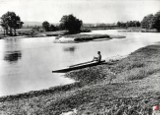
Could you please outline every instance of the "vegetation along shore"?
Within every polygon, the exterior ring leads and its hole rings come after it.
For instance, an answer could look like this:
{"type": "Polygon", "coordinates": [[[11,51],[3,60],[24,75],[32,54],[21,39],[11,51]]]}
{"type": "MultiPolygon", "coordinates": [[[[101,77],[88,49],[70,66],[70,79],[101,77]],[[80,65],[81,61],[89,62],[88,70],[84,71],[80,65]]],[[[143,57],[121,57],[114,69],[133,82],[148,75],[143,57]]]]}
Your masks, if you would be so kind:
{"type": "Polygon", "coordinates": [[[49,89],[38,91],[34,91],[27,93],[12,96],[0,97],[0,114],[6,115],[11,114],[17,115],[20,114],[29,114],[48,115],[52,114],[57,115],[70,111],[76,110],[76,114],[80,115],[85,114],[97,114],[120,115],[124,114],[131,115],[150,115],[152,112],[152,107],[160,102],[160,89],[159,91],[160,83],[160,62],[160,44],[155,44],[139,49],[128,56],[127,57],[110,64],[105,64],[93,67],[86,68],[81,70],[73,71],[66,74],[65,76],[76,80],[77,82],[67,85],[55,87],[49,89]]]}
{"type": "MultiPolygon", "coordinates": [[[[37,37],[56,36],[65,36],[67,35],[76,36],[71,34],[77,34],[83,32],[91,32],[92,30],[115,29],[126,29],[126,31],[135,32],[135,31],[146,32],[159,32],[160,30],[160,20],[159,22],[160,16],[160,12],[158,12],[154,14],[150,14],[144,17],[142,21],[132,21],[122,22],[118,21],[117,23],[113,24],[88,24],[83,24],[83,21],[77,18],[73,15],[72,14],[66,15],[63,16],[60,20],[58,24],[54,24],[50,23],[47,21],[42,22],[42,24],[40,25],[30,26],[26,26],[25,24],[18,15],[14,12],[7,11],[9,12],[7,12],[1,16],[1,22],[0,24],[3,30],[3,31],[0,32],[0,39],[3,38],[7,38],[11,36],[23,36],[22,38],[26,37],[28,38],[33,37],[37,37]]],[[[85,41],[86,40],[87,42],[88,38],[92,39],[93,38],[98,38],[96,37],[100,35],[93,36],[95,37],[90,37],[82,35],[80,36],[82,37],[77,36],[75,37],[79,37],[75,40],[85,41]]],[[[105,36],[107,35],[102,35],[105,36]]]]}

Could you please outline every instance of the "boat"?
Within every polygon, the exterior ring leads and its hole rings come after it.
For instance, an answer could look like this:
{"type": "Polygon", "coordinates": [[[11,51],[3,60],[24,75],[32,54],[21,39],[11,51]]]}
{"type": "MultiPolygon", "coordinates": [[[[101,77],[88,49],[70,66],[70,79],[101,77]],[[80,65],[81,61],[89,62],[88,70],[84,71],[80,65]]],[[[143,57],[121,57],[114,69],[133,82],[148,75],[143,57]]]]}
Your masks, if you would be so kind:
{"type": "Polygon", "coordinates": [[[103,64],[104,62],[105,64],[105,60],[103,60],[99,62],[95,61],[90,61],[78,64],[72,65],[68,67],[63,69],[57,70],[52,71],[52,73],[64,73],[69,72],[75,70],[82,69],[88,67],[90,67],[103,64]]]}

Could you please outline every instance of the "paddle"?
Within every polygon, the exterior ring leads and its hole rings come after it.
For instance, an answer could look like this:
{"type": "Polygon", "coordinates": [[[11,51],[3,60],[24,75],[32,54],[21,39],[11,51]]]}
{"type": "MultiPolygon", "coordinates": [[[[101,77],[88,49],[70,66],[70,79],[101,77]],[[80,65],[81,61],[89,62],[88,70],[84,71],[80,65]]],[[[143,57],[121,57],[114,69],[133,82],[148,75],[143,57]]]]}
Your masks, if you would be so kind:
{"type": "Polygon", "coordinates": [[[91,61],[85,62],[73,65],[72,65],[68,67],[73,67],[85,64],[90,63],[95,61],[93,60],[91,61]]]}

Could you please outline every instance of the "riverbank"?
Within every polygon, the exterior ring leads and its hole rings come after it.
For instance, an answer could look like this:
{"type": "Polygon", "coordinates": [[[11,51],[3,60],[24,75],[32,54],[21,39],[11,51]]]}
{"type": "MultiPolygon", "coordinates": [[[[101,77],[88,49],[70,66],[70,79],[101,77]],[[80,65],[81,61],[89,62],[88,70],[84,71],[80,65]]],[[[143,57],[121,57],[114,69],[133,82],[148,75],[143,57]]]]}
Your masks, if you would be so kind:
{"type": "Polygon", "coordinates": [[[35,38],[39,37],[37,38],[42,37],[56,37],[55,41],[53,41],[57,43],[66,42],[64,43],[69,42],[83,42],[95,40],[99,40],[103,38],[104,41],[104,39],[107,40],[112,38],[108,35],[104,34],[105,35],[95,34],[86,34],[82,33],[74,34],[68,34],[67,31],[56,31],[54,32],[49,32],[37,33],[33,35],[31,33],[23,34],[25,33],[15,36],[1,36],[1,39],[8,39],[13,38],[17,39],[22,38],[35,38]]]}
{"type": "Polygon", "coordinates": [[[16,36],[1,36],[0,38],[3,39],[8,39],[12,38],[16,39],[23,38],[32,38],[47,37],[55,37],[57,38],[53,41],[56,43],[64,43],[77,42],[81,42],[94,41],[92,40],[97,41],[102,41],[109,40],[114,38],[118,39],[122,39],[126,37],[126,36],[119,35],[115,35],[101,34],[96,34],[92,33],[89,31],[83,31],[80,33],[74,34],[70,34],[66,31],[65,30],[63,31],[46,32],[38,33],[31,34],[33,33],[26,32],[26,29],[25,31],[16,36]]]}
{"type": "Polygon", "coordinates": [[[110,115],[117,114],[121,115],[125,113],[129,115],[134,114],[148,114],[152,112],[152,107],[160,102],[160,75],[160,44],[156,44],[158,45],[153,45],[142,48],[132,53],[127,57],[120,60],[113,64],[101,65],[76,71],[71,72],[66,74],[66,77],[72,78],[79,82],[73,84],[55,87],[46,90],[38,91],[34,91],[27,93],[13,96],[1,97],[0,100],[0,114],[6,115],[17,114],[31,114],[46,115],[53,114],[57,115],[76,109],[77,115],[88,114],[108,114],[110,115]]]}
{"type": "Polygon", "coordinates": [[[65,31],[60,31],[46,32],[33,32],[30,30],[25,30],[21,31],[23,30],[19,31],[19,32],[17,36],[11,36],[7,35],[3,36],[5,35],[0,35],[0,39],[15,38],[29,38],[44,37],[59,36],[61,36],[67,34],[67,31],[63,30],[65,31]]]}
{"type": "Polygon", "coordinates": [[[118,28],[120,29],[119,32],[137,32],[150,33],[158,33],[156,29],[146,29],[139,27],[131,27],[127,28],[118,28]]]}

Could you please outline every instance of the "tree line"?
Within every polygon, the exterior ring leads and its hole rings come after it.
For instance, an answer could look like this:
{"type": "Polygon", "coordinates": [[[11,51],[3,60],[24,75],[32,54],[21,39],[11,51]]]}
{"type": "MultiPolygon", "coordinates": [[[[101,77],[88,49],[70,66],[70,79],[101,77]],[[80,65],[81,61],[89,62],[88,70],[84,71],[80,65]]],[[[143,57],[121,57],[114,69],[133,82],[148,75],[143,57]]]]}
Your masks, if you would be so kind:
{"type": "MultiPolygon", "coordinates": [[[[60,20],[60,24],[56,26],[52,24],[51,25],[48,21],[44,21],[42,24],[42,28],[46,31],[64,30],[66,30],[70,33],[77,33],[81,31],[81,28],[83,24],[82,20],[79,19],[74,16],[75,15],[70,14],[68,15],[64,15],[60,20]]],[[[141,27],[147,29],[156,29],[159,33],[160,31],[160,11],[155,14],[150,14],[144,17],[142,21],[133,21],[121,22],[117,22],[117,27],[121,27],[125,28],[132,27],[141,27]]],[[[4,31],[4,35],[16,35],[16,29],[22,28],[23,24],[20,17],[14,12],[12,12],[8,11],[8,12],[2,15],[0,19],[0,24],[2,27],[4,31]]]]}
{"type": "Polygon", "coordinates": [[[130,27],[140,27],[141,25],[142,24],[138,21],[134,21],[120,22],[118,20],[117,25],[119,27],[127,28],[130,27]]]}
{"type": "Polygon", "coordinates": [[[130,27],[140,27],[146,29],[156,29],[159,33],[160,31],[160,11],[155,14],[150,14],[144,17],[142,21],[141,22],[139,21],[133,21],[121,22],[117,22],[117,27],[127,28],[130,27]]]}
{"type": "Polygon", "coordinates": [[[150,14],[144,17],[141,23],[141,27],[147,29],[156,29],[159,33],[160,31],[160,11],[155,14],[150,14]]]}
{"type": "Polygon", "coordinates": [[[58,27],[54,25],[49,23],[48,21],[44,21],[42,24],[42,26],[45,31],[54,31],[60,29],[58,27]]]}
{"type": "Polygon", "coordinates": [[[50,31],[59,30],[57,29],[62,30],[68,30],[69,33],[76,33],[80,32],[81,28],[83,23],[82,20],[81,20],[77,18],[71,14],[69,15],[65,15],[61,18],[59,26],[54,26],[54,25],[49,23],[48,21],[44,21],[42,24],[42,28],[43,27],[45,31],[50,31]]]}
{"type": "MultiPolygon", "coordinates": [[[[82,21],[71,14],[69,15],[65,15],[61,18],[60,23],[58,26],[56,26],[52,24],[51,25],[48,21],[44,21],[42,24],[42,28],[46,31],[64,30],[68,30],[69,33],[76,33],[80,32],[82,25],[83,24],[82,21]]],[[[4,35],[11,35],[9,36],[17,35],[16,29],[18,29],[22,28],[23,24],[23,22],[22,22],[20,17],[14,12],[12,12],[8,11],[8,12],[2,15],[0,19],[0,24],[4,31],[4,35]]]]}

